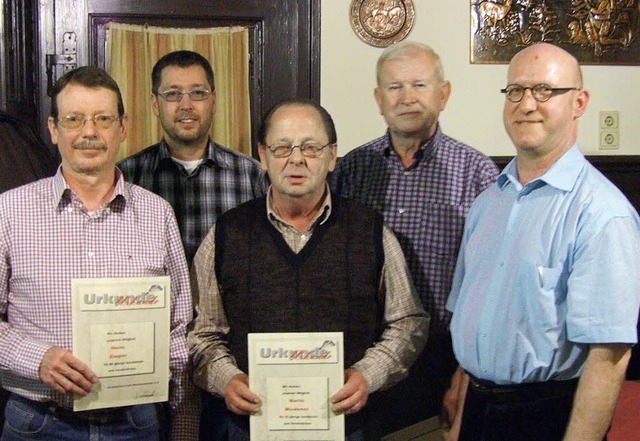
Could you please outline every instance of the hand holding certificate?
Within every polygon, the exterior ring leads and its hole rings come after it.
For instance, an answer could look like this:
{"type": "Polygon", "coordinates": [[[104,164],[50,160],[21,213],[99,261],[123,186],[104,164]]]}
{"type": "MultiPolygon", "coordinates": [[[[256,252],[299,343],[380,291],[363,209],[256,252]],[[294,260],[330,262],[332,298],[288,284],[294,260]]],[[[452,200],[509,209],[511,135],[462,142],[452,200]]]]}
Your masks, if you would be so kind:
{"type": "Polygon", "coordinates": [[[72,279],[73,351],[74,355],[88,364],[100,379],[91,394],[74,400],[74,411],[165,401],[168,400],[169,365],[170,299],[170,279],[166,276],[158,277],[103,279],[72,279]]]}
{"type": "Polygon", "coordinates": [[[331,412],[331,395],[343,387],[343,333],[290,333],[270,334],[248,334],[249,351],[250,389],[260,396],[262,403],[262,413],[251,416],[251,439],[263,441],[272,440],[344,440],[344,415],[331,412]]]}

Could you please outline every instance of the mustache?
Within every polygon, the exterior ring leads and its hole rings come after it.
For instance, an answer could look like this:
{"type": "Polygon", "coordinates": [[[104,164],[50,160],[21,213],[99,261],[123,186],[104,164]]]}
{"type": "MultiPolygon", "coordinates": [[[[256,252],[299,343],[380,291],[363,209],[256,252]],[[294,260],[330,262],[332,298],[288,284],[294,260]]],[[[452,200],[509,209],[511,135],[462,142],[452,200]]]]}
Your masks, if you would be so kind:
{"type": "Polygon", "coordinates": [[[198,120],[199,118],[200,117],[196,114],[189,112],[180,112],[176,117],[177,120],[184,119],[191,119],[198,120]]]}
{"type": "Polygon", "coordinates": [[[74,148],[79,150],[90,149],[106,149],[106,146],[104,142],[96,140],[83,140],[74,144],[73,145],[74,148]]]}

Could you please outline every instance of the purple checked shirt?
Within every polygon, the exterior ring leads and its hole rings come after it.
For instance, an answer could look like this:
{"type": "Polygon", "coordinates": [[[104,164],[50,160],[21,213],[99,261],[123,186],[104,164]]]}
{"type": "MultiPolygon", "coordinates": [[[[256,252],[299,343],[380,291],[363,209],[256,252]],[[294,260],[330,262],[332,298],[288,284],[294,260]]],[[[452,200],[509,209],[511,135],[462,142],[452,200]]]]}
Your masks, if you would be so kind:
{"type": "Polygon", "coordinates": [[[0,381],[5,389],[34,401],[54,401],[63,407],[72,407],[71,396],[59,394],[39,379],[39,366],[46,351],[53,345],[72,350],[71,278],[135,277],[169,275],[171,279],[170,396],[173,441],[197,439],[198,407],[194,386],[189,378],[189,359],[186,341],[186,328],[192,318],[192,305],[187,266],[177,225],[170,205],[159,197],[139,187],[126,183],[120,175],[111,199],[95,212],[86,213],[80,200],[66,184],[59,168],[56,175],[0,194],[0,343],[0,381]]]}
{"type": "Polygon", "coordinates": [[[471,204],[480,193],[497,179],[498,169],[491,159],[478,151],[443,134],[439,126],[434,136],[416,152],[414,164],[408,168],[403,165],[399,156],[393,151],[388,133],[350,152],[341,159],[332,177],[332,186],[337,193],[344,197],[354,199],[382,213],[386,222],[394,231],[402,247],[415,285],[425,310],[431,315],[431,333],[441,333],[446,332],[452,315],[445,308],[451,284],[466,215],[471,204]]]}

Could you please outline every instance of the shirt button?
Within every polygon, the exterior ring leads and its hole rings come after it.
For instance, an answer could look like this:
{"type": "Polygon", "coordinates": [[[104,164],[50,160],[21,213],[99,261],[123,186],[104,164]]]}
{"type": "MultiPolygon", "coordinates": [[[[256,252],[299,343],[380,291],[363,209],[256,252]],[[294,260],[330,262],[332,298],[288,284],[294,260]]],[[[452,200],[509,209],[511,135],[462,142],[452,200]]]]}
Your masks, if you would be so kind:
{"type": "Polygon", "coordinates": [[[303,240],[306,240],[306,236],[307,235],[303,234],[299,237],[303,240]]]}
{"type": "Polygon", "coordinates": [[[87,255],[88,257],[93,258],[95,254],[94,252],[88,252],[87,255]]]}
{"type": "Polygon", "coordinates": [[[502,267],[504,267],[504,262],[500,262],[499,266],[502,267]]]}
{"type": "Polygon", "coordinates": [[[411,174],[411,171],[405,170],[403,173],[404,176],[407,176],[411,174]]]}
{"type": "Polygon", "coordinates": [[[404,208],[400,208],[398,211],[399,214],[404,214],[406,210],[404,208]]]}

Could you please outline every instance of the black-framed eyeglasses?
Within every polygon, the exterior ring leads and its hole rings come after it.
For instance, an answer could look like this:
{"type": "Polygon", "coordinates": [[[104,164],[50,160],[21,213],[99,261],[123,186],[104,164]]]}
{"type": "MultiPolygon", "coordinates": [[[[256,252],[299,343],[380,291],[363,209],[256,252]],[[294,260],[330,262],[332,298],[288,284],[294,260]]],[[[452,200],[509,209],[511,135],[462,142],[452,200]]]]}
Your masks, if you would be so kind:
{"type": "Polygon", "coordinates": [[[91,120],[97,129],[102,130],[109,129],[115,121],[120,119],[119,116],[99,114],[89,117],[79,114],[72,114],[57,119],[59,125],[66,129],[73,130],[77,130],[84,126],[87,121],[91,120]]]}
{"type": "Polygon", "coordinates": [[[290,156],[295,148],[299,148],[303,156],[313,158],[321,156],[324,148],[335,144],[330,142],[324,145],[313,142],[307,142],[300,145],[295,145],[288,143],[279,143],[266,146],[275,158],[282,158],[290,156]]]}
{"type": "Polygon", "coordinates": [[[161,97],[166,101],[171,102],[180,102],[184,95],[188,95],[191,101],[203,101],[210,97],[212,93],[210,90],[202,89],[196,89],[186,92],[174,89],[172,89],[162,92],[158,92],[157,95],[161,97]]]}
{"type": "Polygon", "coordinates": [[[580,90],[580,88],[574,87],[553,88],[545,84],[538,84],[531,87],[525,87],[518,85],[510,85],[505,88],[500,90],[500,92],[505,94],[507,99],[511,102],[516,103],[520,102],[523,98],[526,90],[530,90],[534,99],[539,102],[545,102],[554,96],[574,90],[580,90]]]}

